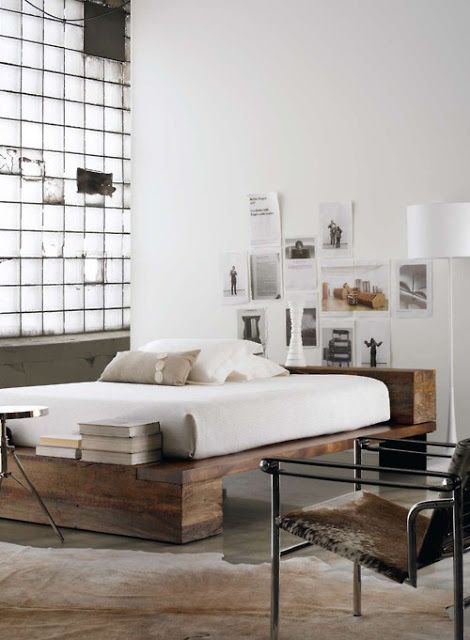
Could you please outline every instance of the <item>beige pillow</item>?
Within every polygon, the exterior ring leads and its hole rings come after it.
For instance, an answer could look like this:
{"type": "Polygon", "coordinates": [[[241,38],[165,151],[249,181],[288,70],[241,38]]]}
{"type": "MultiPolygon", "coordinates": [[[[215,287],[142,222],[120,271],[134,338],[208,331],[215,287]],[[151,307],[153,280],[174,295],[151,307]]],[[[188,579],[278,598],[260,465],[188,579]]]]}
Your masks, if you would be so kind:
{"type": "Polygon", "coordinates": [[[150,353],[139,351],[131,351],[119,352],[103,371],[99,381],[147,384],[157,384],[173,386],[185,385],[193,364],[199,354],[199,350],[180,353],[150,353]]]}

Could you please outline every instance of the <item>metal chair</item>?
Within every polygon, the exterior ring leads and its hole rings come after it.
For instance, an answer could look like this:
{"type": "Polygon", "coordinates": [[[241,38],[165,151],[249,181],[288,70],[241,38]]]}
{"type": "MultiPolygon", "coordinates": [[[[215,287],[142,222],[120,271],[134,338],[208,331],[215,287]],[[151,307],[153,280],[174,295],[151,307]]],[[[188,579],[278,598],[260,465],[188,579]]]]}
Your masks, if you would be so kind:
{"type": "MultiPolygon", "coordinates": [[[[353,615],[361,616],[361,567],[365,566],[399,582],[405,582],[417,588],[417,570],[434,563],[447,556],[453,555],[454,607],[454,640],[464,640],[464,619],[463,570],[464,532],[470,537],[470,439],[455,444],[433,442],[427,443],[433,452],[413,450],[399,452],[451,460],[447,472],[398,469],[362,464],[362,450],[379,453],[379,442],[388,442],[388,451],[400,451],[393,448],[393,440],[369,437],[356,439],[354,446],[354,464],[343,464],[313,460],[270,458],[261,461],[261,469],[271,475],[271,550],[272,572],[271,607],[271,640],[278,640],[279,628],[279,583],[281,558],[311,545],[321,546],[353,561],[353,615]],[[341,497],[304,509],[281,515],[280,504],[280,476],[348,483],[354,485],[354,491],[341,497]],[[418,502],[409,510],[378,495],[362,491],[363,486],[432,491],[438,494],[436,499],[418,502]],[[303,542],[281,550],[280,545],[281,529],[302,538],[303,542]],[[349,476],[320,474],[321,470],[351,471],[349,476]],[[378,479],[363,477],[364,472],[379,472],[385,476],[378,479]],[[407,474],[403,480],[387,479],[387,474],[407,474]],[[289,469],[292,464],[303,466],[309,473],[289,469]],[[432,510],[431,518],[423,517],[421,511],[432,510]],[[387,538],[392,539],[393,545],[387,545],[387,538]],[[439,485],[425,480],[439,480],[439,485]]],[[[412,444],[423,445],[420,441],[407,440],[412,444]]]]}

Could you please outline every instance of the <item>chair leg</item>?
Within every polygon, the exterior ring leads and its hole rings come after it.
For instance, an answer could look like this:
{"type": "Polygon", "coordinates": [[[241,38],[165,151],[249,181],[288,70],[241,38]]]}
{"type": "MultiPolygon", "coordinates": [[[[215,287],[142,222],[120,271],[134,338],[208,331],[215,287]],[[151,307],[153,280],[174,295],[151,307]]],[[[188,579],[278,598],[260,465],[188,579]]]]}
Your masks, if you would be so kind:
{"type": "Polygon", "coordinates": [[[278,640],[279,630],[279,602],[280,580],[280,529],[278,520],[280,511],[280,495],[279,476],[276,472],[272,477],[271,534],[271,623],[270,636],[271,640],[278,640]]]}
{"type": "Polygon", "coordinates": [[[361,567],[358,562],[354,562],[353,567],[353,616],[362,616],[361,603],[361,567]]]}
{"type": "Polygon", "coordinates": [[[453,533],[454,537],[453,562],[454,594],[454,640],[464,640],[464,604],[463,581],[463,543],[462,520],[462,490],[459,488],[453,492],[454,501],[453,516],[453,533]]]}

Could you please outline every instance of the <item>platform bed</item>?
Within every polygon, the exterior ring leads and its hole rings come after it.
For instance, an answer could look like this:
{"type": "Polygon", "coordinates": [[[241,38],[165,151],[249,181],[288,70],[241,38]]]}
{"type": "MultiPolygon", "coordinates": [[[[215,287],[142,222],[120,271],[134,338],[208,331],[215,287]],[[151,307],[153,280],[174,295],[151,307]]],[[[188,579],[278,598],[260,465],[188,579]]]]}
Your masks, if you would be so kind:
{"type": "MultiPolygon", "coordinates": [[[[94,463],[36,456],[34,449],[18,448],[17,452],[37,488],[47,503],[58,525],[65,527],[136,537],[179,544],[201,539],[221,533],[223,521],[222,497],[224,477],[256,469],[262,458],[279,456],[301,458],[309,458],[351,449],[355,437],[371,435],[398,439],[422,437],[434,431],[436,426],[435,372],[430,370],[414,370],[305,367],[292,369],[292,373],[313,375],[329,373],[361,375],[382,380],[389,389],[391,405],[391,422],[351,431],[290,441],[233,454],[193,461],[165,461],[159,464],[142,465],[135,467],[94,463]]],[[[4,483],[0,501],[0,517],[45,524],[43,516],[28,493],[14,483],[4,483]]]]}

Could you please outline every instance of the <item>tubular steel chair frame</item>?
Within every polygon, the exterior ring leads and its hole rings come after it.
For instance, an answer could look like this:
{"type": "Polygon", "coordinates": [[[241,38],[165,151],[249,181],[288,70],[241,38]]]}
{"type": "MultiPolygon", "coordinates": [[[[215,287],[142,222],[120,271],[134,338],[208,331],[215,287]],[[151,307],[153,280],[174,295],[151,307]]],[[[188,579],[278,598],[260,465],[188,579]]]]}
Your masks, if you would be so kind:
{"type": "MultiPolygon", "coordinates": [[[[410,507],[407,519],[408,573],[406,582],[412,586],[417,588],[418,555],[416,549],[416,521],[420,512],[426,510],[452,510],[453,546],[454,620],[454,640],[464,640],[463,555],[464,551],[463,530],[463,489],[464,479],[457,474],[433,471],[391,468],[362,464],[362,450],[378,452],[380,447],[372,441],[394,443],[391,439],[367,437],[356,439],[354,445],[354,464],[346,464],[303,459],[269,458],[261,461],[261,470],[271,475],[271,563],[272,567],[271,598],[271,640],[278,640],[279,632],[279,599],[280,561],[283,557],[310,546],[315,546],[312,542],[305,541],[281,550],[280,545],[281,502],[280,498],[281,476],[347,483],[354,485],[354,491],[360,491],[362,486],[383,487],[429,491],[448,494],[449,498],[421,501],[410,507]],[[435,484],[363,478],[362,473],[367,471],[384,473],[405,474],[419,478],[432,478],[443,481],[443,484],[435,484]],[[347,477],[290,471],[282,466],[291,464],[301,465],[317,470],[322,469],[353,470],[353,477],[347,477]]],[[[361,616],[361,565],[354,560],[353,565],[353,615],[361,616]]],[[[402,453],[409,453],[438,458],[452,458],[452,454],[410,450],[406,451],[398,450],[402,453]]],[[[448,449],[456,447],[454,443],[428,442],[427,446],[448,449]]],[[[408,442],[422,445],[421,440],[408,442]]]]}

